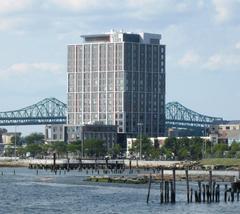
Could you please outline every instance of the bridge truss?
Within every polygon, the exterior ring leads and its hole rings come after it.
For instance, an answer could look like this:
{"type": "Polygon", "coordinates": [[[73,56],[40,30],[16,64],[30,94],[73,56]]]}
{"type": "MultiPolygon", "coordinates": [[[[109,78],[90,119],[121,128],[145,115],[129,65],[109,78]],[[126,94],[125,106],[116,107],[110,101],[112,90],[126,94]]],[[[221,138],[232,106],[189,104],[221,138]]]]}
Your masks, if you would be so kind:
{"type": "MultiPolygon", "coordinates": [[[[66,117],[67,105],[60,101],[55,98],[47,98],[37,103],[32,105],[18,110],[12,111],[0,112],[0,126],[28,125],[55,124],[66,124],[66,117]]],[[[216,117],[212,117],[200,114],[189,109],[177,102],[170,102],[166,104],[165,112],[166,110],[166,128],[181,128],[185,129],[192,128],[204,128],[209,127],[209,125],[217,121],[222,121],[222,118],[216,117]]]]}
{"type": "Polygon", "coordinates": [[[27,107],[18,110],[12,111],[0,112],[0,126],[26,125],[57,124],[65,124],[66,122],[66,111],[67,105],[62,102],[58,100],[55,98],[47,98],[37,103],[27,107]]]}
{"type": "Polygon", "coordinates": [[[223,119],[219,117],[213,117],[200,114],[194,111],[187,108],[181,104],[177,102],[170,102],[166,104],[165,112],[166,118],[166,127],[169,128],[189,128],[187,129],[201,128],[203,129],[208,127],[212,124],[218,122],[223,121],[223,119]]]}

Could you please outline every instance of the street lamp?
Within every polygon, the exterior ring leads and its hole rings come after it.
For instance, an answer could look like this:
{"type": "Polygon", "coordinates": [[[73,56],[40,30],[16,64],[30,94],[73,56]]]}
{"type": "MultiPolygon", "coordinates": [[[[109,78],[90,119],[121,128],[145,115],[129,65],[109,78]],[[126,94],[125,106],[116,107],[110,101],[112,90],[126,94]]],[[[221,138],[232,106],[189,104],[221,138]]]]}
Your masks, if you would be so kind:
{"type": "Polygon", "coordinates": [[[142,158],[142,129],[143,123],[139,123],[137,124],[139,128],[138,130],[139,132],[140,148],[140,161],[142,158]]]}

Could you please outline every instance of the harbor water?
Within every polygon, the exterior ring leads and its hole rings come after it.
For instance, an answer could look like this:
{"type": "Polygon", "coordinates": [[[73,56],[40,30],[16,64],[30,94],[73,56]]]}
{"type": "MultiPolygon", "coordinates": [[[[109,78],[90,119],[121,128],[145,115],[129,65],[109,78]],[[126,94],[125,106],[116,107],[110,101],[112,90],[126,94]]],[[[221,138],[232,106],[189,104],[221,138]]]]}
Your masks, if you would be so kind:
{"type": "MultiPolygon", "coordinates": [[[[225,203],[223,199],[223,183],[221,186],[221,194],[220,203],[194,203],[186,204],[186,186],[184,182],[177,182],[177,189],[176,204],[160,204],[160,192],[158,183],[153,183],[152,185],[149,203],[146,203],[148,184],[130,184],[92,183],[85,181],[86,176],[86,172],[73,171],[67,172],[59,172],[55,175],[53,172],[42,170],[30,170],[26,168],[0,168],[0,213],[13,214],[35,214],[42,213],[47,214],[66,213],[80,213],[93,214],[97,213],[108,214],[133,213],[131,214],[152,213],[174,213],[184,214],[207,213],[216,214],[239,213],[240,205],[239,201],[225,203]]],[[[192,182],[192,186],[197,185],[192,182]]]]}

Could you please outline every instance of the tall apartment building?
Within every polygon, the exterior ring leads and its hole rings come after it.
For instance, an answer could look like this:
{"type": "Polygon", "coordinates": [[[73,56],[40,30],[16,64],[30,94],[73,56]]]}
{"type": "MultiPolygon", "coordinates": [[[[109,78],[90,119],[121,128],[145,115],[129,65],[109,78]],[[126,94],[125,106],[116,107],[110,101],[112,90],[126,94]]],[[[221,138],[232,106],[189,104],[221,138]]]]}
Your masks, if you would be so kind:
{"type": "Polygon", "coordinates": [[[68,45],[68,105],[67,124],[70,126],[77,126],[85,124],[92,124],[96,122],[109,125],[116,125],[118,128],[118,133],[124,133],[132,137],[138,135],[140,126],[142,134],[149,136],[163,136],[165,129],[165,45],[160,44],[161,35],[157,34],[142,33],[136,34],[132,33],[114,32],[104,34],[88,35],[83,35],[83,44],[68,45]]]}

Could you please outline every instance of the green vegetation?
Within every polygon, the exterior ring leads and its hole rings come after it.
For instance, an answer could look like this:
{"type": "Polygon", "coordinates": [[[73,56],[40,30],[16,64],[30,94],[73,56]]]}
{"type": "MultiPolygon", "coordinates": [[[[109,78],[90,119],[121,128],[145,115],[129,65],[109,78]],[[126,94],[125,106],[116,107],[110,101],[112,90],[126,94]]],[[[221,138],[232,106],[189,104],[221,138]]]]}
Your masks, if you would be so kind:
{"type": "Polygon", "coordinates": [[[240,166],[240,159],[226,158],[214,158],[212,159],[205,159],[201,160],[201,162],[200,163],[204,165],[215,165],[230,166],[240,166]]]}
{"type": "Polygon", "coordinates": [[[155,159],[159,159],[160,155],[160,152],[159,145],[153,145],[149,138],[148,138],[144,136],[140,141],[140,138],[138,138],[134,143],[133,141],[132,147],[129,151],[132,156],[136,155],[139,156],[140,148],[140,142],[142,145],[142,158],[150,160],[155,159]]]}
{"type": "MultiPolygon", "coordinates": [[[[140,142],[142,146],[142,159],[149,160],[192,160],[211,159],[213,162],[219,158],[224,158],[223,161],[230,160],[228,158],[240,159],[240,143],[234,141],[230,147],[224,143],[214,145],[209,141],[204,140],[198,137],[192,138],[167,138],[161,147],[156,140],[153,144],[150,139],[146,137],[142,137],[141,140],[139,138],[132,144],[132,148],[129,150],[130,154],[133,158],[139,158],[140,148],[140,142]]],[[[79,157],[80,158],[82,154],[86,157],[91,158],[102,158],[107,155],[116,158],[123,153],[120,145],[116,144],[111,148],[103,141],[95,139],[89,139],[82,142],[80,141],[72,142],[68,144],[64,142],[60,141],[49,144],[44,144],[44,135],[40,133],[33,133],[25,137],[16,137],[17,148],[16,152],[19,157],[24,157],[28,156],[36,158],[42,158],[52,156],[53,153],[56,153],[58,158],[63,158],[71,156],[79,157]]],[[[15,137],[11,139],[11,144],[5,148],[5,156],[13,156],[15,151],[14,147],[15,141],[15,137]]]]}
{"type": "Polygon", "coordinates": [[[85,180],[87,181],[94,182],[111,183],[117,183],[134,184],[144,184],[148,182],[148,179],[144,177],[132,177],[134,178],[126,177],[113,177],[103,176],[105,177],[99,176],[92,176],[94,177],[89,177],[85,180]]]}
{"type": "MultiPolygon", "coordinates": [[[[83,144],[79,141],[72,142],[68,144],[62,141],[53,142],[48,144],[44,143],[44,135],[41,133],[33,133],[23,138],[17,137],[16,140],[16,146],[17,144],[16,152],[17,156],[24,158],[25,157],[42,158],[52,156],[55,152],[58,158],[64,158],[70,156],[68,155],[74,156],[80,158],[82,153],[84,154],[84,157],[95,158],[103,157],[106,155],[111,155],[117,157],[121,152],[122,148],[117,144],[112,148],[108,148],[105,142],[100,140],[94,139],[90,139],[86,140],[83,144]],[[83,147],[83,152],[82,150],[83,147]]],[[[15,149],[14,144],[15,146],[15,137],[12,137],[10,145],[5,148],[4,156],[14,156],[15,149]]]]}
{"type": "Polygon", "coordinates": [[[105,146],[103,141],[94,139],[89,139],[84,142],[84,154],[89,157],[102,157],[107,153],[107,149],[106,146],[105,146]]]}

